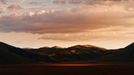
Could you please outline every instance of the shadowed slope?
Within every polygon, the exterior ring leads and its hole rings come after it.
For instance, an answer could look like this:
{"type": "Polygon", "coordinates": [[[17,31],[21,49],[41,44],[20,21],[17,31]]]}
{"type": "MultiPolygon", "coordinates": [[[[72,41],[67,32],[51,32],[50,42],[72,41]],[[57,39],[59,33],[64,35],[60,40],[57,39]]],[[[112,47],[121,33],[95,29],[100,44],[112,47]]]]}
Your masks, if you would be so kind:
{"type": "Polygon", "coordinates": [[[101,58],[101,60],[105,62],[106,61],[120,62],[134,62],[134,43],[131,44],[124,48],[118,50],[113,53],[107,55],[101,58]]]}
{"type": "Polygon", "coordinates": [[[51,48],[49,47],[45,47],[37,49],[30,50],[32,51],[30,52],[36,53],[40,55],[44,55],[44,56],[48,55],[51,59],[52,60],[56,62],[75,62],[73,61],[77,62],[86,61],[94,60],[104,55],[106,54],[104,53],[111,52],[103,48],[95,47],[97,46],[85,45],[75,45],[77,46],[73,46],[68,48],[52,47],[51,48]]]}
{"type": "Polygon", "coordinates": [[[39,59],[38,55],[24,51],[23,49],[17,48],[4,43],[0,42],[0,63],[4,64],[11,63],[28,63],[37,61],[39,59]]]}

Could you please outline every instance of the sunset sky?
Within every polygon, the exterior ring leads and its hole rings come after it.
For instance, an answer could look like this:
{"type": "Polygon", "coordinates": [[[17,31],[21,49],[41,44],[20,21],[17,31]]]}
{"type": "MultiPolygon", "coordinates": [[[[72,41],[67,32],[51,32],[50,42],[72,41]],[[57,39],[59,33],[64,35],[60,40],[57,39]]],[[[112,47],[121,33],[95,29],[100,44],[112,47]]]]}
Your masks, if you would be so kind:
{"type": "Polygon", "coordinates": [[[57,46],[66,47],[78,44],[88,44],[102,47],[107,48],[119,48],[124,47],[129,44],[133,42],[134,42],[134,0],[0,0],[0,41],[19,47],[37,48],[47,46],[57,46]]]}

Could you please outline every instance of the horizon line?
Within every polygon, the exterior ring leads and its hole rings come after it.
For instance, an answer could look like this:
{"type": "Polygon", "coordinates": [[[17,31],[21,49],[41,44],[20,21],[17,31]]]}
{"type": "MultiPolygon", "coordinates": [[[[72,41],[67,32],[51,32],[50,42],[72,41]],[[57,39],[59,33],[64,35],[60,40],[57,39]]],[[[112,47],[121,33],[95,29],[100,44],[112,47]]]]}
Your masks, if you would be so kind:
{"type": "MultiPolygon", "coordinates": [[[[98,47],[99,48],[109,49],[110,50],[109,48],[101,47],[101,46],[91,45],[91,44],[84,44],[84,45],[80,44],[69,46],[68,47],[57,46],[56,44],[55,46],[42,46],[42,47],[32,48],[32,47],[30,47],[28,48],[28,47],[18,47],[14,45],[12,45],[5,42],[0,41],[0,43],[3,43],[3,44],[10,45],[10,46],[17,47],[17,48],[22,48],[22,49],[39,49],[39,48],[45,48],[46,47],[47,48],[48,47],[48,48],[54,48],[55,47],[56,48],[57,47],[57,48],[69,48],[74,46],[91,46],[91,47],[98,47]]],[[[134,43],[133,41],[133,42],[125,46],[126,47],[134,43]]],[[[120,49],[125,47],[121,47],[121,48],[115,48],[115,49],[120,49]]],[[[113,50],[111,49],[111,50],[113,50]]]]}

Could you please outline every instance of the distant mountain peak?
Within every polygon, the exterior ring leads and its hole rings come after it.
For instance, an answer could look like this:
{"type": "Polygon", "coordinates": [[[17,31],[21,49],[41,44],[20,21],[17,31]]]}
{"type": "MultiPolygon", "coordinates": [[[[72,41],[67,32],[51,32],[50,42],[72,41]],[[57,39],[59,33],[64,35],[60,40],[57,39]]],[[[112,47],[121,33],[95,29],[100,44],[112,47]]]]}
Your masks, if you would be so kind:
{"type": "Polygon", "coordinates": [[[88,45],[76,45],[69,48],[83,48],[83,47],[87,48],[91,47],[95,47],[96,46],[88,45]]]}
{"type": "Polygon", "coordinates": [[[54,47],[50,47],[53,48],[63,48],[59,46],[52,46],[54,47]]]}

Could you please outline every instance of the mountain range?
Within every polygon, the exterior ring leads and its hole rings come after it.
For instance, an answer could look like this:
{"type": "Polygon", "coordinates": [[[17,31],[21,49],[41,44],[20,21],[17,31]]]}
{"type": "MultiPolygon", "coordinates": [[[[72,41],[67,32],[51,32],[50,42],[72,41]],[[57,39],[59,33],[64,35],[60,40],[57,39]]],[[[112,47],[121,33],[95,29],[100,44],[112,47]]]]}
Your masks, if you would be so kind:
{"type": "Polygon", "coordinates": [[[32,49],[20,48],[15,47],[2,42],[0,42],[0,64],[17,64],[34,63],[96,63],[101,62],[110,63],[114,62],[123,63],[134,63],[134,43],[133,43],[129,45],[124,48],[116,49],[111,49],[113,50],[103,48],[90,45],[77,45],[70,47],[66,48],[62,48],[57,46],[51,47],[44,47],[36,49],[32,49]]]}

